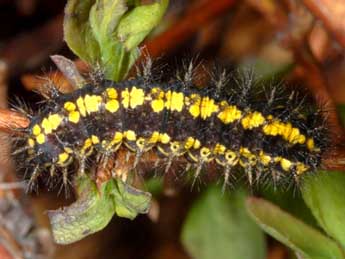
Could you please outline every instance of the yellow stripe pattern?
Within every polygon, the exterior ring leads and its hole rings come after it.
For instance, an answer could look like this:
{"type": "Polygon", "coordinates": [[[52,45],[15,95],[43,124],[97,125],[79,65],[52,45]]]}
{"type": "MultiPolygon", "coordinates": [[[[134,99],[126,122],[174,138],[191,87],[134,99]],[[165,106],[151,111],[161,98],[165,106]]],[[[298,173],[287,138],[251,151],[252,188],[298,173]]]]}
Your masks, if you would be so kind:
{"type": "MultiPolygon", "coordinates": [[[[45,143],[48,135],[54,133],[59,127],[69,123],[78,124],[82,118],[101,112],[116,113],[120,108],[127,109],[135,109],[147,104],[154,113],[160,113],[165,109],[174,112],[188,112],[192,119],[207,120],[213,116],[224,124],[237,123],[247,130],[260,129],[265,136],[280,136],[291,145],[304,144],[309,151],[314,152],[321,151],[315,144],[313,139],[302,134],[299,129],[272,116],[264,116],[261,112],[242,110],[226,101],[217,102],[212,98],[194,93],[186,95],[182,92],[171,90],[165,91],[157,86],[145,91],[139,87],[133,86],[121,90],[111,87],[106,88],[102,94],[88,94],[79,97],[74,101],[66,101],[63,106],[63,110],[57,113],[48,115],[32,127],[29,146],[34,147],[45,143]]],[[[232,167],[238,164],[243,167],[252,167],[259,163],[265,166],[272,164],[279,164],[283,171],[289,172],[294,168],[298,175],[310,169],[301,162],[294,162],[282,157],[273,157],[262,152],[258,154],[251,153],[245,146],[236,151],[228,149],[220,143],[216,143],[213,147],[204,147],[199,141],[191,136],[181,142],[173,141],[166,132],[153,132],[149,138],[142,138],[135,132],[129,130],[125,132],[116,132],[111,139],[103,140],[96,136],[89,137],[78,152],[85,156],[91,154],[94,147],[99,145],[108,152],[115,152],[123,143],[130,147],[136,146],[136,151],[144,152],[156,146],[161,153],[167,156],[180,156],[186,154],[195,162],[209,162],[214,160],[218,164],[223,166],[232,167]]],[[[58,165],[66,165],[73,155],[65,151],[58,156],[58,165]]]]}

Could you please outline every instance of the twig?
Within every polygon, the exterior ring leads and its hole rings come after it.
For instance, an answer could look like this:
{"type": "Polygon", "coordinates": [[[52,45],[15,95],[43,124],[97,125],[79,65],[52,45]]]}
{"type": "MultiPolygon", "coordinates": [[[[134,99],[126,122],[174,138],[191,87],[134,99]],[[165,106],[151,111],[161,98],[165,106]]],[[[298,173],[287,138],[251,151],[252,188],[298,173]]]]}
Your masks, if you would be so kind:
{"type": "Polygon", "coordinates": [[[0,190],[4,191],[5,190],[22,189],[26,188],[26,185],[24,181],[20,181],[22,182],[1,182],[0,185],[0,190]]]}
{"type": "Polygon", "coordinates": [[[9,132],[15,133],[15,130],[18,129],[26,128],[28,127],[30,122],[28,118],[25,117],[21,114],[17,112],[11,111],[7,109],[1,109],[0,107],[0,131],[9,132]]]}

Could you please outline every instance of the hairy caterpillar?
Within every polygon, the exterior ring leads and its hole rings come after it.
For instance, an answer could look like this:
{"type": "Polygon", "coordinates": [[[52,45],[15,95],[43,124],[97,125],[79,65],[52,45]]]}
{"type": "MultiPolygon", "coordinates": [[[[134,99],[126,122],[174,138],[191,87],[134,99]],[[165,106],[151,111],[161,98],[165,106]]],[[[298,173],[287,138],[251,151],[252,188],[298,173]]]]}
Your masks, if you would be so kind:
{"type": "Polygon", "coordinates": [[[182,158],[187,164],[195,169],[195,177],[199,176],[204,168],[211,166],[228,182],[229,176],[238,170],[247,176],[250,183],[261,175],[295,177],[316,169],[320,165],[321,156],[325,149],[327,140],[324,123],[319,111],[312,109],[293,91],[289,93],[283,92],[278,87],[260,91],[254,79],[248,77],[236,83],[230,83],[223,74],[219,74],[219,80],[214,80],[204,87],[196,87],[192,83],[172,79],[166,82],[148,80],[146,76],[119,82],[114,82],[99,78],[70,93],[64,94],[55,91],[41,112],[31,118],[30,126],[26,129],[23,144],[15,152],[25,162],[24,166],[30,173],[30,184],[40,176],[45,175],[53,176],[62,175],[66,184],[68,172],[75,171],[82,175],[92,166],[91,159],[97,157],[97,163],[106,165],[108,160],[114,158],[120,148],[129,150],[135,157],[132,168],[136,167],[143,154],[153,151],[165,160],[166,173],[175,161],[182,158]]]}

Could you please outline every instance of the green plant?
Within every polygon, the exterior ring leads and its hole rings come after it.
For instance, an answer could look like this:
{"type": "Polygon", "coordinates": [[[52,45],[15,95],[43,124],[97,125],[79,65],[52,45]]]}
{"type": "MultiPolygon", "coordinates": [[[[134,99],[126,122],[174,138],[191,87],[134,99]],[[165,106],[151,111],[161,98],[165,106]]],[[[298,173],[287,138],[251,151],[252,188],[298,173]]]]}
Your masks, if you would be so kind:
{"type": "Polygon", "coordinates": [[[250,214],[263,230],[289,247],[301,258],[315,259],[328,258],[345,258],[344,244],[345,230],[345,226],[343,220],[345,213],[344,205],[345,203],[345,174],[342,172],[320,171],[314,174],[308,175],[303,179],[301,189],[303,199],[310,209],[321,229],[316,229],[308,224],[308,222],[303,222],[292,215],[287,213],[271,203],[262,199],[254,198],[247,199],[247,208],[250,214]]]}

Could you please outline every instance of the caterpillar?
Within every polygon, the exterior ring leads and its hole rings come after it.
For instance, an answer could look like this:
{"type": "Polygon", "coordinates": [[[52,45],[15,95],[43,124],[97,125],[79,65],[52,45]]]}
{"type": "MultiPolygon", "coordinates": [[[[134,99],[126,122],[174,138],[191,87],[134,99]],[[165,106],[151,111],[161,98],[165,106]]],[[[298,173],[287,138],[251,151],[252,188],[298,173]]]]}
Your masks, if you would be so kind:
{"type": "Polygon", "coordinates": [[[40,113],[31,117],[29,127],[23,131],[24,136],[20,146],[15,152],[24,163],[23,167],[29,171],[29,184],[33,182],[42,175],[54,176],[61,175],[66,183],[69,172],[75,171],[79,174],[85,174],[92,166],[92,158],[97,157],[96,163],[106,164],[110,160],[115,158],[120,149],[126,149],[135,156],[132,168],[136,168],[142,156],[148,152],[154,152],[165,161],[165,172],[169,171],[174,162],[182,160],[187,164],[184,168],[194,168],[196,178],[201,175],[205,168],[214,167],[218,175],[224,177],[226,184],[231,175],[237,172],[247,176],[249,183],[261,176],[297,177],[314,170],[320,166],[321,157],[327,146],[327,132],[320,111],[311,107],[296,91],[284,92],[278,87],[267,89],[261,88],[253,78],[245,77],[237,82],[226,80],[224,73],[220,73],[218,80],[212,80],[202,88],[192,83],[175,79],[164,81],[156,80],[141,76],[120,82],[115,82],[101,78],[83,83],[82,87],[71,92],[63,94],[55,90],[40,113]]]}

